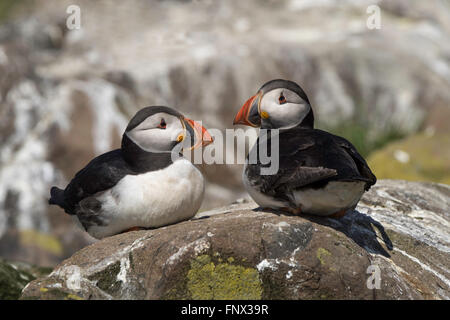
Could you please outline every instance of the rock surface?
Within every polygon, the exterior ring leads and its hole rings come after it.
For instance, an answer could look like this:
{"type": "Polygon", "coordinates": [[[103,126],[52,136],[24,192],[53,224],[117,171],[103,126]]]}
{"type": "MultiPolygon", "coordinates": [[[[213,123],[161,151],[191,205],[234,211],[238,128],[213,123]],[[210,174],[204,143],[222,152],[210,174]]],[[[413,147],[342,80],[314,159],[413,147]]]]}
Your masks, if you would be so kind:
{"type": "Polygon", "coordinates": [[[82,249],[56,267],[49,276],[32,281],[23,291],[22,299],[450,299],[450,187],[446,185],[389,180],[381,180],[363,197],[356,210],[339,220],[307,216],[290,216],[259,210],[253,202],[249,201],[206,212],[200,213],[192,220],[153,230],[130,232],[110,237],[82,249]]]}

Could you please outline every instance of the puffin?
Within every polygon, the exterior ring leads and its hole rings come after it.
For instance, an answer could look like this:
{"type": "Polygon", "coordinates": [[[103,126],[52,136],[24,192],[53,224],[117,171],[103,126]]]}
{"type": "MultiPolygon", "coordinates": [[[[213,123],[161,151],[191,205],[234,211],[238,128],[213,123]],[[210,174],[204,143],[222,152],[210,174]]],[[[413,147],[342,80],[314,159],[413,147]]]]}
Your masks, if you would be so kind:
{"type": "Polygon", "coordinates": [[[174,109],[164,106],[151,106],[140,109],[129,122],[122,137],[121,148],[107,152],[96,157],[77,173],[63,191],[55,186],[51,188],[49,204],[58,206],[81,223],[82,227],[92,236],[98,239],[129,231],[161,227],[191,218],[199,210],[204,194],[204,179],[202,174],[192,163],[182,156],[182,150],[190,150],[213,143],[213,139],[207,130],[198,123],[184,116],[174,109]]]}
{"type": "MultiPolygon", "coordinates": [[[[245,188],[254,201],[261,207],[290,213],[295,215],[304,214],[340,218],[355,208],[361,197],[377,180],[365,160],[348,140],[325,131],[314,128],[314,114],[309,100],[304,90],[295,82],[276,78],[264,84],[255,95],[246,101],[234,118],[233,125],[244,125],[261,128],[256,142],[247,156],[242,177],[245,188]],[[261,161],[258,150],[265,144],[270,145],[275,136],[279,144],[278,171],[273,174],[261,175],[261,168],[268,165],[261,161]],[[249,154],[256,152],[256,161],[249,161],[249,154]]],[[[270,151],[272,147],[265,147],[270,151]]]]}

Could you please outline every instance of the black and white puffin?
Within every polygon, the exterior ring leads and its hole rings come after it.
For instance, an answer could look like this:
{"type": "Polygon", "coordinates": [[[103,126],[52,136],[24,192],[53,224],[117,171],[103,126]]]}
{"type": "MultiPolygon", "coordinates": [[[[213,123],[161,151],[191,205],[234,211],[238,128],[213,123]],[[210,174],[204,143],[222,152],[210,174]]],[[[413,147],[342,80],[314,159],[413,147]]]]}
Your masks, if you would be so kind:
{"type": "Polygon", "coordinates": [[[140,109],[129,123],[123,135],[121,148],[103,154],[95,158],[79,171],[63,191],[55,186],[51,188],[49,203],[57,205],[64,209],[66,213],[76,216],[86,231],[94,237],[99,239],[123,232],[142,228],[159,227],[191,218],[198,210],[202,202],[204,193],[204,180],[200,171],[189,161],[181,156],[180,151],[186,142],[188,150],[211,143],[213,139],[204,127],[171,108],[163,106],[154,106],[140,109]],[[177,155],[172,154],[178,150],[177,155]]]}
{"type": "MultiPolygon", "coordinates": [[[[279,129],[279,169],[277,173],[272,175],[260,175],[261,164],[259,160],[252,164],[246,159],[243,175],[243,182],[249,194],[259,206],[274,209],[287,211],[294,214],[304,213],[339,218],[355,208],[363,193],[376,183],[376,179],[364,159],[350,142],[343,138],[318,129],[314,129],[314,116],[308,97],[300,86],[294,82],[286,80],[277,79],[265,83],[242,107],[235,118],[233,124],[239,124],[266,129],[279,129]]],[[[260,135],[251,152],[258,148],[262,140],[260,135]]],[[[271,135],[267,134],[267,144],[271,142],[271,135]]]]}

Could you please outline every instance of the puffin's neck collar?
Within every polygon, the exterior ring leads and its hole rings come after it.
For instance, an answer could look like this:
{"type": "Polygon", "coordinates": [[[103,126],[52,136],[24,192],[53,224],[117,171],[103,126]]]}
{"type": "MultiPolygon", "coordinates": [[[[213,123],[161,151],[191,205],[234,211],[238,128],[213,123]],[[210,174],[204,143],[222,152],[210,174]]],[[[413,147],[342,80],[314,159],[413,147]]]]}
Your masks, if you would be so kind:
{"type": "MultiPolygon", "coordinates": [[[[313,129],[314,127],[314,117],[313,113],[312,108],[310,110],[303,120],[298,124],[294,126],[287,128],[279,128],[280,132],[281,131],[296,129],[313,129]]],[[[261,128],[261,129],[265,129],[269,130],[272,129],[276,129],[278,128],[273,128],[269,121],[269,125],[265,125],[266,122],[263,122],[261,128]]]]}
{"type": "Polygon", "coordinates": [[[299,125],[298,124],[295,128],[309,129],[313,129],[314,127],[314,117],[313,112],[311,107],[310,110],[306,116],[299,125]]]}
{"type": "Polygon", "coordinates": [[[124,159],[130,166],[134,171],[139,172],[145,172],[159,170],[165,168],[173,163],[172,158],[172,152],[149,152],[142,149],[136,144],[124,133],[122,139],[121,149],[122,155],[124,159]]]}

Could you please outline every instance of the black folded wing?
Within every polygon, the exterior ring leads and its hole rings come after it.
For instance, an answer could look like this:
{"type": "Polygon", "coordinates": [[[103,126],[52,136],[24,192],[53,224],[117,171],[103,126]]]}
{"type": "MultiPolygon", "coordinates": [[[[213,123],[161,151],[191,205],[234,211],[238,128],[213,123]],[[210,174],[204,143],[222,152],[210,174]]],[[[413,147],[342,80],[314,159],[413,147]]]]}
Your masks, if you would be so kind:
{"type": "MultiPolygon", "coordinates": [[[[267,167],[271,164],[264,165],[260,163],[246,165],[246,174],[250,183],[257,184],[261,192],[272,195],[280,199],[289,200],[289,196],[293,190],[307,187],[314,188],[322,187],[332,180],[349,181],[366,181],[366,190],[375,183],[376,179],[365,161],[359,154],[351,143],[344,139],[320,130],[310,129],[295,129],[279,133],[279,170],[273,175],[261,175],[261,167],[267,167]]],[[[269,138],[267,150],[271,150],[273,140],[269,138]]],[[[259,138],[254,148],[258,148],[260,141],[259,138]]],[[[259,152],[259,149],[254,149],[250,152],[259,152]]]]}
{"type": "Polygon", "coordinates": [[[121,150],[117,149],[98,156],[88,163],[88,165],[78,172],[68,185],[64,191],[65,211],[71,214],[74,214],[75,205],[82,200],[99,192],[101,192],[111,188],[117,184],[125,175],[133,174],[133,172],[123,158],[121,154],[121,150]]]}

